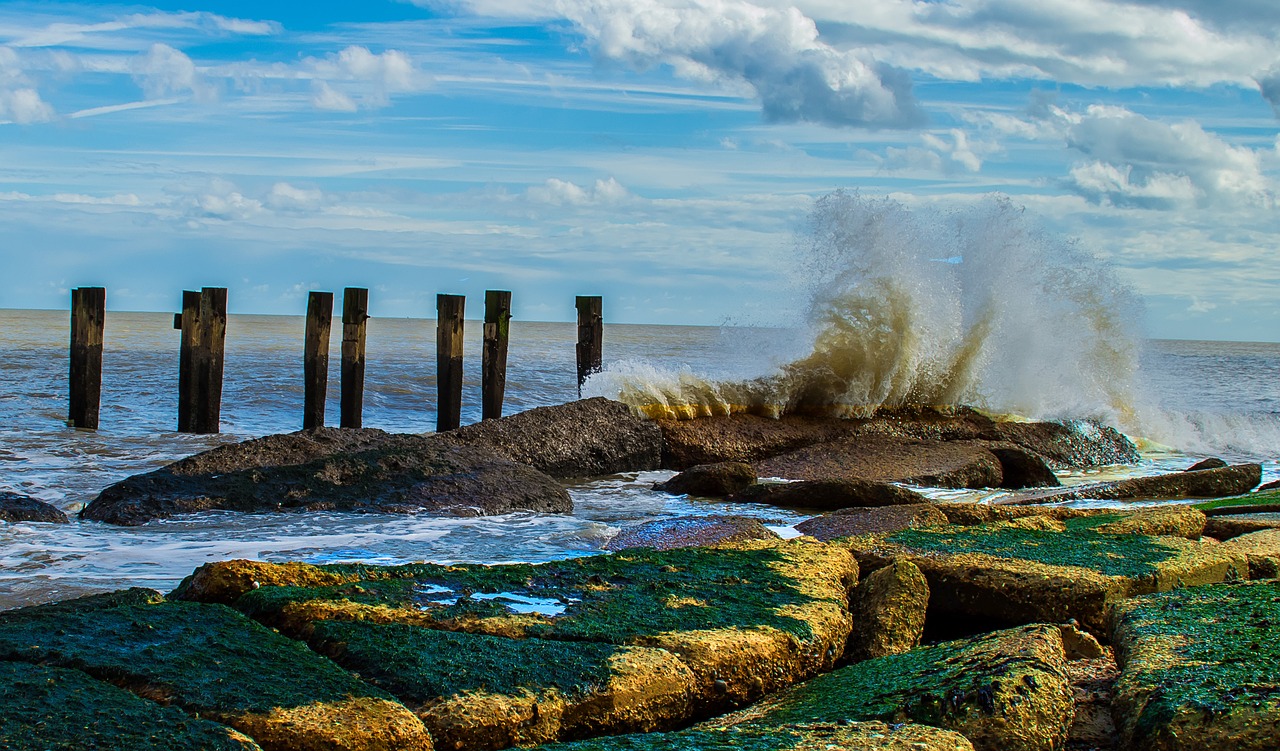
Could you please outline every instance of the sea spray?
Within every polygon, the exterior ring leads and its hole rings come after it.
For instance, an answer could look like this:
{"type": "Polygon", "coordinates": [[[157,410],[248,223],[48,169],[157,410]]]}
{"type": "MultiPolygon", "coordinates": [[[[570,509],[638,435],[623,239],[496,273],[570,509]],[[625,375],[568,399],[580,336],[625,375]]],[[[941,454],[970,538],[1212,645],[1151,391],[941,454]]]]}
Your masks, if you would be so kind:
{"type": "Polygon", "coordinates": [[[808,354],[748,379],[718,380],[686,371],[673,373],[634,363],[615,364],[590,382],[589,392],[620,398],[653,415],[684,417],[742,411],[771,415],[797,412],[863,416],[881,407],[970,404],[995,412],[1050,418],[1093,418],[1124,425],[1132,422],[1137,394],[1141,337],[1141,306],[1136,295],[1107,265],[1072,241],[1048,234],[1009,200],[993,196],[965,209],[912,208],[894,200],[838,191],[817,200],[791,266],[809,290],[803,325],[795,334],[812,343],[808,354]]]}

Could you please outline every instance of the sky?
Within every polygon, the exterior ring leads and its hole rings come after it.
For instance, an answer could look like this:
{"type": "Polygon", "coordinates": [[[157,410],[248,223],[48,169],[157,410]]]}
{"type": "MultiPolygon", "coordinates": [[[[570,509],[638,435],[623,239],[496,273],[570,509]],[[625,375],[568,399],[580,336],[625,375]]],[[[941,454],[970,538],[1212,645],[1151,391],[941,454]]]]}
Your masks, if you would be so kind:
{"type": "Polygon", "coordinates": [[[607,321],[676,324],[772,324],[797,303],[786,281],[814,200],[838,189],[946,212],[1004,195],[1037,223],[1111,264],[1146,303],[1146,330],[1153,337],[1280,341],[1277,182],[1280,178],[1280,3],[1267,0],[370,0],[359,3],[191,0],[137,4],[0,1],[0,308],[65,308],[75,286],[107,286],[108,309],[174,311],[185,288],[228,286],[231,312],[302,314],[307,290],[368,286],[373,316],[433,317],[436,293],[468,294],[470,318],[481,315],[483,289],[511,289],[517,320],[572,320],[574,294],[602,294],[607,321]]]}

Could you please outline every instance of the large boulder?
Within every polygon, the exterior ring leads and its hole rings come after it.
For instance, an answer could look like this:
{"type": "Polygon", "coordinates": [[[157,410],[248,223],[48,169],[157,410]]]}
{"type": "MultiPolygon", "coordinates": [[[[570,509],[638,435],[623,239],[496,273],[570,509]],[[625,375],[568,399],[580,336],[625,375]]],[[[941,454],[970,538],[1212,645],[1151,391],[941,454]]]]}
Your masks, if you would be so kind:
{"type": "Polygon", "coordinates": [[[1002,504],[1016,505],[1054,503],[1066,501],[1091,499],[1110,500],[1164,500],[1188,498],[1216,498],[1241,495],[1257,487],[1261,480],[1261,464],[1251,463],[1218,468],[1182,471],[1043,491],[1032,491],[997,501],[1002,504]]]}
{"type": "Polygon", "coordinates": [[[949,521],[935,504],[919,503],[905,505],[842,509],[836,512],[806,520],[795,526],[797,531],[823,541],[828,541],[844,537],[874,534],[886,534],[912,528],[946,526],[949,521]]]}
{"type": "Polygon", "coordinates": [[[657,520],[621,529],[618,534],[609,540],[604,547],[609,550],[620,550],[643,547],[664,550],[686,547],[696,547],[765,539],[777,539],[778,535],[769,529],[758,519],[741,516],[691,516],[657,520]]]}
{"type": "Polygon", "coordinates": [[[729,501],[737,503],[759,503],[782,507],[824,510],[834,510],[855,507],[874,507],[928,503],[928,498],[911,489],[890,483],[852,478],[842,478],[829,480],[813,480],[784,483],[763,483],[751,486],[730,496],[729,501]]]}
{"type": "Polygon", "coordinates": [[[757,476],[751,465],[741,462],[720,462],[715,464],[697,465],[683,471],[666,481],[654,485],[654,489],[669,493],[708,497],[724,497],[743,490],[757,482],[757,476]]]}
{"type": "Polygon", "coordinates": [[[1140,458],[1137,448],[1128,438],[1113,428],[1089,421],[1072,421],[1067,423],[1047,422],[997,422],[993,428],[1000,439],[1015,444],[1044,458],[1053,468],[1086,467],[1136,463],[1140,458]]]}
{"type": "Polygon", "coordinates": [[[814,445],[757,462],[755,466],[759,476],[803,480],[852,479],[877,482],[893,482],[926,486],[961,488],[999,487],[1003,483],[1001,464],[996,456],[980,444],[971,442],[927,440],[877,436],[861,436],[814,445]]]}
{"type": "Polygon", "coordinates": [[[907,560],[894,562],[867,575],[851,593],[850,606],[854,624],[846,651],[846,659],[853,662],[906,652],[918,646],[924,629],[929,598],[929,587],[926,579],[918,567],[907,560]]]}
{"type": "Polygon", "coordinates": [[[180,514],[216,509],[248,512],[326,510],[395,513],[425,512],[459,516],[498,514],[519,510],[565,513],[573,507],[565,487],[551,477],[490,450],[468,446],[449,446],[429,436],[397,435],[380,438],[373,445],[353,453],[332,453],[297,464],[236,468],[234,463],[216,463],[213,457],[196,457],[110,485],[80,513],[83,518],[130,526],[180,514]]]}
{"type": "Polygon", "coordinates": [[[9,492],[0,492],[0,521],[9,522],[31,522],[68,523],[68,518],[63,512],[50,504],[27,496],[9,492]]]}
{"type": "Polygon", "coordinates": [[[559,405],[537,408],[495,420],[487,420],[438,435],[445,442],[490,449],[557,478],[589,477],[660,468],[662,449],[662,432],[654,422],[637,416],[631,408],[616,401],[596,397],[559,405]]]}
{"type": "Polygon", "coordinates": [[[1116,686],[1113,709],[1124,748],[1136,751],[1270,751],[1277,748],[1277,729],[1280,725],[1280,679],[1275,668],[1280,661],[1280,644],[1275,637],[1275,625],[1280,622],[1280,582],[1270,581],[1180,589],[1119,603],[1113,613],[1111,634],[1122,673],[1116,686]]]}

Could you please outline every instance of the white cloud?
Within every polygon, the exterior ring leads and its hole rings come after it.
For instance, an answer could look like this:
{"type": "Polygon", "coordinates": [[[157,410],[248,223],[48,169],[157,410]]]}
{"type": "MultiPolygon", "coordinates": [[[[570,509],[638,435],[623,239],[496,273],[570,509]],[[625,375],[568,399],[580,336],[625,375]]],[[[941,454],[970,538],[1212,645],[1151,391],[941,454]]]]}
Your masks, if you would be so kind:
{"type": "Polygon", "coordinates": [[[324,58],[308,58],[303,65],[314,78],[312,102],[317,108],[335,111],[354,111],[360,107],[371,108],[386,106],[392,94],[408,93],[426,90],[432,83],[431,77],[416,68],[411,58],[404,52],[392,48],[376,55],[365,47],[352,45],[324,58]]]}
{"type": "MultiPolygon", "coordinates": [[[[904,148],[888,147],[883,157],[872,155],[886,172],[913,171],[949,174],[960,172],[975,173],[981,171],[983,160],[975,146],[971,144],[966,133],[958,128],[947,131],[950,141],[937,134],[925,133],[920,136],[924,147],[911,146],[904,148]]],[[[984,145],[979,149],[984,151],[988,148],[984,145]]]]}
{"type": "Polygon", "coordinates": [[[332,88],[326,81],[316,81],[313,85],[311,104],[318,109],[330,111],[347,112],[354,112],[359,108],[355,101],[346,95],[332,88]]]}
{"type": "Polygon", "coordinates": [[[158,43],[151,46],[148,51],[133,59],[131,69],[134,77],[148,98],[157,99],[190,93],[198,100],[205,101],[216,98],[216,89],[204,80],[193,61],[184,53],[166,44],[158,43]]]}
{"type": "Polygon", "coordinates": [[[21,47],[77,46],[87,48],[116,49],[122,47],[121,33],[136,30],[193,30],[206,34],[228,34],[248,36],[264,36],[278,33],[281,29],[280,24],[269,21],[255,21],[228,17],[206,12],[186,12],[170,13],[158,12],[125,15],[111,20],[92,23],[73,23],[57,21],[36,29],[23,29],[11,34],[10,45],[21,47]]]}
{"type": "Polygon", "coordinates": [[[317,209],[325,203],[325,196],[322,190],[311,188],[301,188],[294,186],[287,182],[278,182],[273,185],[264,202],[266,206],[276,210],[287,211],[308,211],[317,209]]]}
{"type": "Polygon", "coordinates": [[[616,204],[630,197],[629,191],[612,177],[606,179],[599,179],[590,187],[583,187],[571,182],[553,178],[548,179],[543,185],[529,188],[526,192],[527,197],[533,202],[559,206],[565,205],[574,206],[584,206],[602,204],[616,204]]]}
{"type": "Polygon", "coordinates": [[[0,90],[0,119],[5,119],[20,124],[28,124],[51,121],[55,114],[52,106],[42,100],[38,92],[30,88],[21,88],[12,90],[0,90]]]}

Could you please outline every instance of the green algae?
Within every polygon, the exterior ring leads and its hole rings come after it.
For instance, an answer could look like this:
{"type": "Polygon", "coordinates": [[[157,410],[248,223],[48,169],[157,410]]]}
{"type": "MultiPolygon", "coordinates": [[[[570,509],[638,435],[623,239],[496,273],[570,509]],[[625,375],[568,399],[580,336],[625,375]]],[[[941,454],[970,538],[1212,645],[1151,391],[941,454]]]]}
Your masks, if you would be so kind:
{"type": "Polygon", "coordinates": [[[362,581],[326,587],[266,587],[246,593],[234,604],[240,611],[268,622],[288,604],[316,600],[333,600],[421,612],[441,621],[468,616],[485,618],[506,616],[514,611],[499,600],[479,600],[472,595],[506,593],[561,603],[564,613],[524,628],[527,636],[623,644],[639,636],[700,629],[773,627],[806,640],[812,632],[806,621],[780,614],[782,609],[815,601],[801,592],[799,583],[775,569],[788,558],[775,547],[740,549],[682,549],[666,551],[647,549],[540,564],[445,566],[422,564],[394,567],[338,565],[320,569],[362,581]]]}
{"type": "Polygon", "coordinates": [[[1108,576],[1141,577],[1157,574],[1159,563],[1175,558],[1179,553],[1178,549],[1153,537],[1137,535],[1112,535],[1100,533],[1081,525],[1063,532],[1032,530],[1009,527],[969,527],[961,529],[910,529],[885,537],[886,541],[917,551],[954,555],[967,554],[981,554],[1001,558],[1026,560],[1048,565],[1078,567],[1092,570],[1108,576]]]}
{"type": "MultiPolygon", "coordinates": [[[[832,733],[829,729],[759,728],[733,728],[710,730],[693,729],[677,732],[622,735],[538,746],[538,751],[786,751],[807,740],[816,741],[832,733]]],[[[827,747],[838,748],[844,747],[836,745],[827,747]]]]}
{"type": "Polygon", "coordinates": [[[1280,490],[1273,490],[1217,499],[1195,504],[1192,507],[1203,512],[1221,508],[1234,507],[1263,506],[1280,505],[1280,490]]]}
{"type": "Polygon", "coordinates": [[[339,663],[405,701],[419,704],[438,698],[480,691],[510,695],[526,691],[537,693],[553,688],[569,699],[583,698],[608,682],[612,672],[608,661],[620,648],[609,644],[519,639],[442,631],[399,624],[377,624],[354,622],[317,622],[311,641],[319,650],[332,655],[339,663]]]}
{"type": "Polygon", "coordinates": [[[909,721],[927,725],[953,727],[959,719],[974,714],[990,715],[996,712],[996,699],[1001,681],[1018,680],[1013,689],[1024,696],[1038,685],[1034,674],[1049,670],[1042,662],[1006,645],[1021,643],[1008,637],[1012,633],[1031,634],[1046,626],[1029,626],[1014,630],[921,647],[905,653],[868,660],[817,677],[778,696],[750,725],[770,725],[877,720],[894,723],[909,721]]]}
{"type": "Polygon", "coordinates": [[[1129,514],[1114,513],[1116,514],[1107,513],[1109,514],[1099,514],[1088,516],[1068,518],[1062,521],[1068,531],[1076,532],[1081,531],[1093,530],[1100,526],[1111,523],[1121,521],[1128,518],[1129,514]]]}
{"type": "Polygon", "coordinates": [[[1142,664],[1141,653],[1125,669],[1127,677],[1152,691],[1135,724],[1136,735],[1148,738],[1181,714],[1191,712],[1210,717],[1227,715],[1244,710],[1263,710],[1280,719],[1280,678],[1275,670],[1280,663],[1280,642],[1274,637],[1280,624],[1280,583],[1266,582],[1202,586],[1138,598],[1125,605],[1116,622],[1116,632],[1127,645],[1146,636],[1170,647],[1177,660],[1160,659],[1149,665],[1142,664]]]}
{"type": "Polygon", "coordinates": [[[174,704],[199,712],[261,713],[269,710],[340,701],[352,697],[391,698],[354,677],[329,660],[222,605],[162,601],[157,592],[132,590],[0,613],[0,658],[79,669],[95,677],[172,700],[174,704]]]}
{"type": "Polygon", "coordinates": [[[171,751],[176,748],[198,751],[258,751],[258,745],[233,735],[231,728],[190,716],[178,709],[164,706],[142,699],[120,688],[94,679],[81,671],[15,662],[0,662],[0,747],[9,751],[81,751],[85,749],[116,749],[132,751],[171,751]]]}

